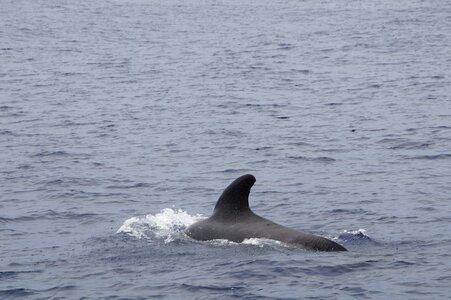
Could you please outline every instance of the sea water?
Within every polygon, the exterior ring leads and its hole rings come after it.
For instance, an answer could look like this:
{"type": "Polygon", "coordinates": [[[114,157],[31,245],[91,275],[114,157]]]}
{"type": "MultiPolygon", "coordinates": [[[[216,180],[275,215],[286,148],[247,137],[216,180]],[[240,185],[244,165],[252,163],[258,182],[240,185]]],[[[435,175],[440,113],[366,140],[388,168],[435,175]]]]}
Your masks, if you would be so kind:
{"type": "Polygon", "coordinates": [[[2,0],[0,10],[0,298],[143,299],[156,298],[179,299],[237,298],[245,299],[443,299],[451,297],[451,237],[451,1],[370,1],[166,0],[102,0],[96,1],[2,0]],[[236,178],[250,172],[258,179],[250,194],[250,206],[257,214],[287,226],[333,239],[350,250],[345,253],[321,253],[305,251],[271,240],[249,239],[240,244],[222,240],[206,242],[193,241],[183,233],[187,226],[210,215],[223,189],[236,178]]]}

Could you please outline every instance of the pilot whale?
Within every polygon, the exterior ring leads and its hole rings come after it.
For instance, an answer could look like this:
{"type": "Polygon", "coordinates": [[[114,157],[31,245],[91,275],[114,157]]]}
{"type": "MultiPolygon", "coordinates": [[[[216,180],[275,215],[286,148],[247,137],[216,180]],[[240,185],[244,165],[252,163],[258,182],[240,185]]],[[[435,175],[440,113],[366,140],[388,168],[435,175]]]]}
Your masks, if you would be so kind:
{"type": "Polygon", "coordinates": [[[337,243],[326,238],[318,236],[286,227],[259,216],[250,210],[248,198],[252,187],[256,181],[253,175],[248,174],[240,177],[233,181],[223,192],[217,202],[212,215],[208,218],[195,223],[188,227],[186,231],[187,235],[194,239],[203,241],[217,239],[224,239],[235,242],[240,243],[245,239],[254,238],[265,238],[280,241],[289,245],[309,250],[320,251],[347,251],[344,247],[337,243]]]}

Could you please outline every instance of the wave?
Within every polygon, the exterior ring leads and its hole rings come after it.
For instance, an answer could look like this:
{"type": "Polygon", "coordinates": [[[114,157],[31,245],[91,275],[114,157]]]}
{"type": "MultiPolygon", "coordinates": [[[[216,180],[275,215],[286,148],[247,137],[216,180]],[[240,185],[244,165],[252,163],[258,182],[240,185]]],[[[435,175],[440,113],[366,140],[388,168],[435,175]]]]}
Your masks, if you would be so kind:
{"type": "Polygon", "coordinates": [[[64,286],[58,286],[47,289],[42,290],[38,290],[22,288],[16,288],[4,290],[0,290],[0,296],[7,298],[23,297],[35,295],[35,294],[45,292],[53,292],[53,293],[61,291],[63,292],[68,290],[72,290],[76,288],[76,286],[74,285],[68,285],[64,286]]]}
{"type": "Polygon", "coordinates": [[[296,156],[288,156],[289,159],[306,161],[310,161],[325,162],[335,162],[336,160],[336,159],[329,157],[314,157],[296,156]]]}
{"type": "Polygon", "coordinates": [[[347,243],[357,243],[372,242],[373,240],[366,234],[366,230],[364,229],[359,229],[354,231],[350,231],[344,230],[338,237],[338,239],[343,241],[347,243]]]}
{"type": "Polygon", "coordinates": [[[389,149],[394,150],[410,150],[425,149],[430,148],[431,144],[430,143],[422,142],[414,142],[408,141],[410,142],[403,142],[390,147],[389,148],[389,149]]]}
{"type": "Polygon", "coordinates": [[[21,222],[27,221],[42,220],[70,219],[71,220],[90,220],[94,218],[96,219],[100,218],[100,215],[93,213],[84,213],[62,212],[57,212],[52,210],[48,210],[40,213],[36,213],[29,215],[25,216],[11,217],[0,217],[0,223],[21,222]]]}
{"type": "Polygon", "coordinates": [[[408,158],[410,159],[427,160],[447,159],[451,158],[451,153],[443,153],[445,154],[429,155],[421,155],[410,157],[408,158]]]}
{"type": "Polygon", "coordinates": [[[37,273],[42,273],[45,271],[41,270],[31,270],[27,271],[0,271],[0,280],[5,280],[10,278],[14,278],[20,275],[20,274],[37,273]]]}
{"type": "Polygon", "coordinates": [[[31,157],[39,157],[56,156],[68,156],[69,154],[68,152],[61,150],[57,151],[44,151],[31,155],[31,157]]]}
{"type": "Polygon", "coordinates": [[[181,209],[176,210],[169,208],[165,208],[155,215],[149,214],[143,217],[133,217],[126,220],[116,233],[124,233],[135,238],[151,240],[154,238],[163,239],[165,243],[169,243],[179,239],[183,238],[185,229],[195,222],[204,218],[200,215],[191,215],[181,209]]]}
{"type": "Polygon", "coordinates": [[[128,189],[139,188],[148,187],[152,186],[148,183],[139,182],[139,183],[128,185],[113,185],[107,186],[107,188],[116,189],[128,189]]]}
{"type": "Polygon", "coordinates": [[[22,288],[17,288],[15,289],[0,290],[0,296],[5,297],[24,297],[33,295],[37,292],[34,290],[22,288]]]}

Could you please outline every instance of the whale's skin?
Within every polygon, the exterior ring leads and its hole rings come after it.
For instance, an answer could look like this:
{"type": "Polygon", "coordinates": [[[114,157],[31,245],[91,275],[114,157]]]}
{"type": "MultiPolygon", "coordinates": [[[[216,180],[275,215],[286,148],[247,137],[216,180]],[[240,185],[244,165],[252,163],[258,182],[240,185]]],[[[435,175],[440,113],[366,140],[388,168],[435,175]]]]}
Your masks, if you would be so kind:
{"type": "Polygon", "coordinates": [[[251,188],[256,180],[253,175],[247,174],[238,178],[227,187],[219,199],[216,205],[212,216],[208,218],[195,223],[187,228],[186,234],[196,240],[204,241],[218,239],[224,239],[239,243],[246,239],[253,238],[265,238],[279,241],[295,247],[316,251],[347,251],[344,247],[337,243],[326,238],[300,231],[292,229],[276,223],[257,215],[249,209],[248,198],[251,188]]]}

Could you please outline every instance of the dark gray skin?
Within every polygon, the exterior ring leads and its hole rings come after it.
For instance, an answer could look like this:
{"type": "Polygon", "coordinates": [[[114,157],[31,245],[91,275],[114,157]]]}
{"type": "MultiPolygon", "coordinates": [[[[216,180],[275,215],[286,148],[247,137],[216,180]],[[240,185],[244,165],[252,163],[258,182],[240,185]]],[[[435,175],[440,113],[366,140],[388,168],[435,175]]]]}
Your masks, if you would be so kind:
{"type": "Polygon", "coordinates": [[[224,239],[239,243],[248,238],[265,238],[279,241],[297,247],[317,251],[347,251],[344,247],[328,239],[314,235],[288,228],[259,216],[252,212],[249,207],[248,200],[250,190],[256,180],[253,175],[248,174],[238,178],[229,185],[224,191],[217,202],[212,216],[204,220],[194,223],[186,230],[186,234],[194,239],[203,241],[217,239],[224,239]]]}

